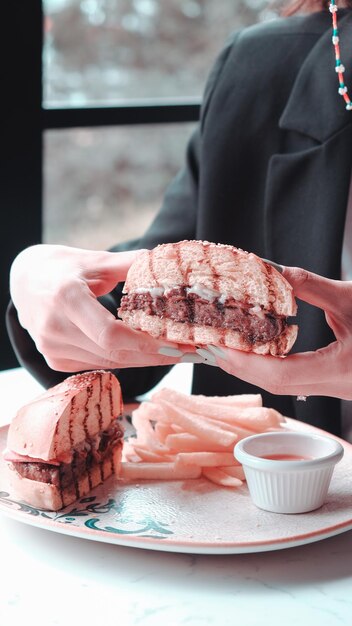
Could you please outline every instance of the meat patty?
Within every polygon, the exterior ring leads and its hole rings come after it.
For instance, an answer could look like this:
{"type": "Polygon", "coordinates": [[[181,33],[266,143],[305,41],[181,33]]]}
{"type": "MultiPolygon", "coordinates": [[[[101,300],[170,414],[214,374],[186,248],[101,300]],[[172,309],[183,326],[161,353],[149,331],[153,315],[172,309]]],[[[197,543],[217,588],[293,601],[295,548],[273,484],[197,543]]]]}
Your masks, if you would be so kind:
{"type": "Polygon", "coordinates": [[[230,329],[241,333],[248,343],[265,343],[271,341],[281,334],[286,323],[285,319],[273,315],[256,307],[239,302],[232,298],[215,297],[209,301],[193,292],[189,292],[186,287],[170,289],[167,294],[155,295],[148,291],[136,292],[124,295],[121,301],[121,310],[131,311],[138,310],[143,310],[149,315],[155,315],[162,318],[166,317],[180,323],[185,322],[214,327],[230,329]]]}
{"type": "Polygon", "coordinates": [[[71,463],[61,463],[57,465],[41,462],[12,462],[17,472],[24,478],[50,484],[63,489],[79,479],[87,470],[111,456],[113,449],[116,445],[123,437],[123,432],[117,420],[108,429],[97,434],[93,439],[85,440],[79,448],[73,451],[73,458],[71,463]]]}

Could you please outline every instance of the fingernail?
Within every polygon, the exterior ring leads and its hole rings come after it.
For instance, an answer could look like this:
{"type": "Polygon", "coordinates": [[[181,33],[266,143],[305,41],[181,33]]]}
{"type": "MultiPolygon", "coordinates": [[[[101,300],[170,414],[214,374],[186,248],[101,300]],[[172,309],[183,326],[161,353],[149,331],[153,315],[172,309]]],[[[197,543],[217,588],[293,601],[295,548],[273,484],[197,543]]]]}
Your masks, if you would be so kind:
{"type": "Polygon", "coordinates": [[[188,353],[189,354],[185,354],[181,357],[180,362],[185,363],[204,363],[204,358],[198,354],[188,353]]]}
{"type": "Polygon", "coordinates": [[[175,348],[167,347],[163,347],[159,348],[158,352],[160,355],[172,357],[181,357],[185,354],[183,352],[175,348]]]}
{"type": "Polygon", "coordinates": [[[212,345],[208,345],[207,348],[207,349],[217,357],[222,359],[226,359],[226,355],[225,353],[220,347],[212,345]]]}
{"type": "Polygon", "coordinates": [[[278,271],[281,273],[283,272],[283,266],[280,265],[270,260],[262,258],[262,260],[266,263],[270,264],[272,266],[278,271]]]}
{"type": "Polygon", "coordinates": [[[197,348],[199,349],[196,349],[197,354],[198,354],[205,359],[215,364],[216,362],[215,356],[210,352],[206,349],[202,348],[197,348]]]}

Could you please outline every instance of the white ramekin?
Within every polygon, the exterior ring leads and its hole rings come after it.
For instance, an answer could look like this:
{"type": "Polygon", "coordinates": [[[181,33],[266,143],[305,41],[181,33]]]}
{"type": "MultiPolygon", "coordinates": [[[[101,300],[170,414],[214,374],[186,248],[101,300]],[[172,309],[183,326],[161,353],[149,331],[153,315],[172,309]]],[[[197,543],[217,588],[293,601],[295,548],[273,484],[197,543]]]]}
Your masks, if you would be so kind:
{"type": "Polygon", "coordinates": [[[313,434],[290,432],[268,432],[247,437],[236,444],[234,451],[235,457],[243,466],[250,495],[255,505],[262,509],[278,513],[301,513],[314,510],[322,506],[326,498],[335,464],[340,461],[344,453],[344,449],[340,442],[330,437],[317,434],[313,434]],[[306,460],[272,460],[264,457],[283,455],[302,457],[306,460]]]}

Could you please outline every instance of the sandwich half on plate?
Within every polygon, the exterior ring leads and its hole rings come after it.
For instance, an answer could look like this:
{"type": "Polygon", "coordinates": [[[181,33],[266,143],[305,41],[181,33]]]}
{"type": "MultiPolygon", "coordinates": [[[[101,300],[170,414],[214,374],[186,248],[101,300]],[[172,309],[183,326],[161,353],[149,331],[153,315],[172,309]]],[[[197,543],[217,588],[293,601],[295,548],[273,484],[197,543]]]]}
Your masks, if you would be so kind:
{"type": "Polygon", "coordinates": [[[232,246],[201,241],[183,241],[176,243],[163,244],[149,251],[144,251],[138,256],[129,269],[118,314],[121,319],[135,329],[144,331],[155,337],[179,343],[202,346],[210,344],[263,354],[282,356],[288,353],[295,342],[298,327],[288,323],[288,318],[296,314],[296,304],[291,285],[274,267],[257,256],[232,246]]]}
{"type": "Polygon", "coordinates": [[[71,376],[61,383],[49,389],[19,410],[9,426],[6,449],[4,455],[7,461],[9,488],[20,498],[34,507],[52,510],[58,510],[84,496],[110,476],[119,472],[123,441],[123,430],[118,418],[122,413],[123,408],[120,384],[114,375],[105,371],[93,371],[71,376]]]}

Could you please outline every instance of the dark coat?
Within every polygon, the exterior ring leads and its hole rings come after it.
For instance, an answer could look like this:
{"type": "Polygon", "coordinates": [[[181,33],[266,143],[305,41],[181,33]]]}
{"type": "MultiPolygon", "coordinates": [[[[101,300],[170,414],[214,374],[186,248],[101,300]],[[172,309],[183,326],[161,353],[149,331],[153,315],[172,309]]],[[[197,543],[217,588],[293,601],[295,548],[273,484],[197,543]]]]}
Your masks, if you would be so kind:
{"type": "MultiPolygon", "coordinates": [[[[143,238],[115,249],[151,247],[158,243],[195,238],[231,244],[286,265],[296,265],[331,278],[339,278],[346,206],[351,170],[351,134],[352,112],[345,111],[344,102],[337,92],[338,87],[331,36],[331,17],[329,11],[304,16],[297,16],[254,26],[232,35],[219,57],[209,77],[204,97],[200,124],[189,143],[185,167],[170,185],[161,210],[143,238]]],[[[331,398],[311,397],[305,403],[288,396],[273,396],[264,392],[264,402],[286,414],[340,434],[340,401],[331,398]]],[[[25,331],[19,326],[15,310],[10,303],[8,314],[9,333],[20,362],[48,387],[65,376],[49,369],[25,331]]],[[[314,350],[327,344],[333,337],[321,310],[299,302],[298,322],[301,329],[293,351],[314,350]]],[[[194,369],[193,392],[209,394],[243,393],[259,390],[213,367],[198,364],[194,369]]],[[[126,396],[132,397],[148,390],[167,371],[161,367],[123,370],[118,373],[126,396]]],[[[340,12],[340,27],[342,58],[347,68],[347,85],[351,76],[352,12],[340,12]]],[[[116,312],[121,290],[121,286],[103,300],[104,304],[116,312]]]]}

